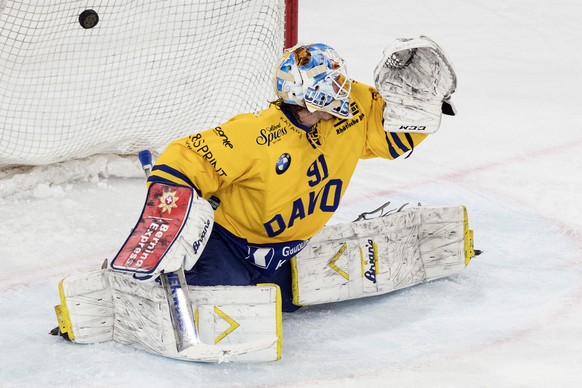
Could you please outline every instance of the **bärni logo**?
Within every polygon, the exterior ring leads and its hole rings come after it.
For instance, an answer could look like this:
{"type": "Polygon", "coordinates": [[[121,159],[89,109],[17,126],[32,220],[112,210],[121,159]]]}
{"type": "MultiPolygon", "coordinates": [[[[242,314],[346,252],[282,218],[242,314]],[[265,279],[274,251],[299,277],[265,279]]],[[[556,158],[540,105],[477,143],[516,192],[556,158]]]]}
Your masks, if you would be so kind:
{"type": "Polygon", "coordinates": [[[197,254],[199,249],[208,233],[209,228],[211,223],[210,220],[206,220],[202,231],[198,240],[193,243],[193,246],[194,254],[197,254]]]}
{"type": "Polygon", "coordinates": [[[376,284],[377,264],[377,244],[373,242],[370,238],[365,245],[366,249],[367,257],[367,263],[369,266],[367,271],[365,271],[364,276],[373,283],[376,284]]]}

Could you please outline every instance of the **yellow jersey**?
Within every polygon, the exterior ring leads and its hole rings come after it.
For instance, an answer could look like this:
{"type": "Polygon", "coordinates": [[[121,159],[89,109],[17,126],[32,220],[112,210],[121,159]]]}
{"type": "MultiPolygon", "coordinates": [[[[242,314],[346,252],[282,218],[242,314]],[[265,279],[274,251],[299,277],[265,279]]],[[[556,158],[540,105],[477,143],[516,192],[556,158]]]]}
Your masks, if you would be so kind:
{"type": "Polygon", "coordinates": [[[292,113],[276,103],[256,114],[250,113],[238,115],[220,126],[173,141],[160,156],[152,170],[149,181],[191,186],[203,197],[219,204],[215,211],[215,228],[253,265],[271,273],[304,247],[307,240],[321,229],[337,209],[359,159],[377,157],[394,159],[408,153],[428,135],[422,134],[388,133],[384,131],[382,114],[385,103],[375,88],[353,81],[350,97],[350,107],[353,118],[322,120],[310,129],[299,123],[292,113]]]}

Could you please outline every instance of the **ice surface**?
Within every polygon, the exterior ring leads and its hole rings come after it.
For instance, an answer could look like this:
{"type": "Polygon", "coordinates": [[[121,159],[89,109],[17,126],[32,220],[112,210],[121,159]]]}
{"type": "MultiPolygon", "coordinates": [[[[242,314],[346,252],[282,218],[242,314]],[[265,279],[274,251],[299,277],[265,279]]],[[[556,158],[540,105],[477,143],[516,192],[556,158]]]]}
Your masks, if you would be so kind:
{"type": "Polygon", "coordinates": [[[40,184],[28,191],[0,198],[0,261],[0,387],[73,386],[198,386],[271,386],[516,387],[582,387],[582,120],[580,91],[582,87],[581,25],[582,3],[573,1],[478,0],[474,1],[352,1],[300,2],[300,40],[328,42],[346,58],[351,76],[369,84],[383,47],[395,38],[424,34],[436,40],[452,57],[460,83],[453,99],[459,113],[457,117],[445,117],[440,131],[415,150],[412,158],[397,161],[363,160],[333,222],[352,221],[360,212],[374,209],[386,201],[467,206],[477,248],[485,251],[460,275],[384,296],[302,309],[284,316],[283,359],[267,364],[196,364],[165,359],[113,343],[81,346],[47,335],[56,324],[52,306],[58,303],[57,282],[66,275],[99,267],[103,259],[112,257],[124,241],[142,207],[145,191],[142,178],[93,178],[87,181],[49,186],[40,184]]]}

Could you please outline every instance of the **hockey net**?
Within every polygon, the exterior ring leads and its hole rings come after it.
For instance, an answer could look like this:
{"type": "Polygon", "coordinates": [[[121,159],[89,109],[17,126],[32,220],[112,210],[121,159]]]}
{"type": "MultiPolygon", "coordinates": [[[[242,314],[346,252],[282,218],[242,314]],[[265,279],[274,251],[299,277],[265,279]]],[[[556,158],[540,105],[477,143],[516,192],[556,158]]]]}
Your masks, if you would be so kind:
{"type": "Polygon", "coordinates": [[[215,126],[236,114],[263,109],[274,96],[271,77],[273,65],[285,46],[294,42],[285,41],[286,9],[296,13],[297,0],[228,0],[168,1],[150,0],[132,1],[98,0],[90,3],[70,0],[7,0],[0,3],[0,197],[23,190],[39,181],[50,183],[75,179],[116,168],[128,169],[123,157],[145,149],[159,153],[171,140],[215,126]]]}

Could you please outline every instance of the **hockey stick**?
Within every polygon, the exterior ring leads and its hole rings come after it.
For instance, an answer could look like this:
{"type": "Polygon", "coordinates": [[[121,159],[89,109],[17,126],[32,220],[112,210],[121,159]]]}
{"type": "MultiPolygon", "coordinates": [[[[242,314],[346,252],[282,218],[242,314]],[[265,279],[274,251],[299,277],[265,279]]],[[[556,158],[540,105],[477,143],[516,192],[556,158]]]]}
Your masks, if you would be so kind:
{"type": "Polygon", "coordinates": [[[164,289],[167,299],[176,342],[176,348],[179,353],[192,346],[200,343],[197,330],[195,324],[191,302],[185,278],[183,266],[178,272],[164,273],[160,275],[162,285],[164,289]]]}
{"type": "MultiPolygon", "coordinates": [[[[183,266],[176,272],[163,273],[159,276],[167,299],[175,337],[177,350],[179,353],[192,346],[200,343],[200,341],[196,327],[190,298],[186,282],[183,266]]],[[[137,154],[147,179],[152,167],[152,157],[149,150],[143,150],[137,154]]]]}

